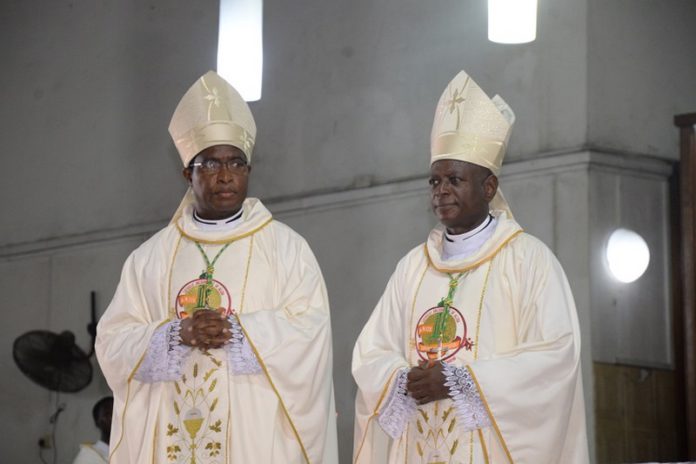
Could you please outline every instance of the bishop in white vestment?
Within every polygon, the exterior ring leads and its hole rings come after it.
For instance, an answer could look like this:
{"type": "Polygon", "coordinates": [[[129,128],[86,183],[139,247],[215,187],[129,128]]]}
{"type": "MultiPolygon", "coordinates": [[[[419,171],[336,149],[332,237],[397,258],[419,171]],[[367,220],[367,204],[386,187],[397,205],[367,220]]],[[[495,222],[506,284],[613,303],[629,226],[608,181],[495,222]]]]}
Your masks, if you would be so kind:
{"type": "Polygon", "coordinates": [[[589,463],[580,364],[580,334],[573,297],[562,268],[550,250],[537,239],[525,233],[513,218],[497,180],[515,115],[499,96],[490,99],[467,74],[461,71],[447,87],[438,104],[431,140],[431,194],[433,209],[441,223],[432,230],[426,242],[410,251],[398,264],[384,293],[355,344],[352,371],[358,387],[353,459],[357,463],[449,463],[584,464],[589,463]]]}
{"type": "Polygon", "coordinates": [[[332,378],[332,353],[329,307],[321,271],[306,241],[290,228],[275,220],[259,199],[245,197],[256,128],[250,110],[237,91],[212,71],[199,79],[183,97],[172,118],[170,131],[185,166],[184,173],[190,188],[170,224],[139,247],[127,258],[116,294],[99,323],[96,347],[98,359],[115,398],[110,457],[111,464],[160,463],[223,464],[228,463],[338,463],[332,378]]]}

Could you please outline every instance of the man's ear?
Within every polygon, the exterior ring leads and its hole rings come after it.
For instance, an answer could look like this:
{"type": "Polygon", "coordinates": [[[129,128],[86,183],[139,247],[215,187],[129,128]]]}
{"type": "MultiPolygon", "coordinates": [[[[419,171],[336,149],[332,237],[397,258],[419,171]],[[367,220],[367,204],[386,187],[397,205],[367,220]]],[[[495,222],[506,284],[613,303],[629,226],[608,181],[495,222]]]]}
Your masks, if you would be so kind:
{"type": "Polygon", "coordinates": [[[498,186],[498,179],[496,175],[490,174],[484,181],[484,189],[485,197],[486,201],[490,203],[494,197],[497,192],[498,186]]]}
{"type": "Polygon", "coordinates": [[[192,182],[192,169],[188,167],[186,167],[182,170],[182,174],[183,176],[186,180],[189,185],[190,186],[192,182]]]}

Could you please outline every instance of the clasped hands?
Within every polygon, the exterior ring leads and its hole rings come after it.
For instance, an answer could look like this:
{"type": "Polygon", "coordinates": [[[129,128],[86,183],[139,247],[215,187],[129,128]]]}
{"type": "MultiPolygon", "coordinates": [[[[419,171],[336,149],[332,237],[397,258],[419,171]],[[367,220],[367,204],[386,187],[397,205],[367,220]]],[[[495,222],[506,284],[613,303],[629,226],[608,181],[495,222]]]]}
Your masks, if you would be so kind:
{"type": "Polygon", "coordinates": [[[211,349],[222,347],[231,337],[231,325],[227,318],[221,311],[211,310],[196,310],[191,317],[182,320],[180,336],[184,345],[198,348],[204,351],[211,349]]]}
{"type": "Polygon", "coordinates": [[[407,393],[419,404],[425,404],[434,401],[444,399],[449,397],[449,390],[444,384],[446,380],[441,362],[432,364],[425,361],[420,361],[419,366],[411,368],[407,376],[407,393]]]}
{"type": "MultiPolygon", "coordinates": [[[[211,310],[199,310],[194,312],[192,316],[182,320],[180,334],[183,344],[203,350],[218,348],[222,347],[231,337],[231,326],[226,316],[217,311],[211,310]]],[[[447,398],[450,390],[445,386],[445,376],[442,370],[443,366],[439,363],[430,364],[425,361],[420,361],[418,366],[411,369],[407,376],[407,390],[410,396],[414,398],[418,404],[425,404],[430,402],[447,398]]]]}

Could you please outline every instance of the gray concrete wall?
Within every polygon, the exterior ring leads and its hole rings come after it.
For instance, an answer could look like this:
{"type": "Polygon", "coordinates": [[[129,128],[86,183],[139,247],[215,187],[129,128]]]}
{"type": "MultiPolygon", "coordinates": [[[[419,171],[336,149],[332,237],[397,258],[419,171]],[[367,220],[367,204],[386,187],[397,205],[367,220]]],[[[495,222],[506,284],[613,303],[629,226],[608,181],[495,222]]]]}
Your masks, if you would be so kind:
{"type": "Polygon", "coordinates": [[[647,154],[676,160],[679,155],[677,130],[673,124],[673,115],[696,111],[696,55],[693,51],[696,35],[694,24],[696,17],[696,3],[689,0],[590,0],[588,16],[588,71],[589,121],[588,142],[592,146],[632,153],[647,154]]]}
{"type": "Polygon", "coordinates": [[[519,115],[509,153],[511,158],[580,146],[586,140],[586,64],[585,1],[551,1],[540,10],[539,41],[528,45],[504,46],[486,41],[486,1],[441,0],[435,3],[416,0],[353,1],[349,2],[306,0],[302,2],[266,1],[266,64],[263,99],[252,107],[260,123],[256,175],[262,194],[273,197],[308,191],[355,187],[422,175],[428,164],[429,138],[436,102],[450,79],[461,69],[466,69],[487,93],[503,95],[519,115]]]}
{"type": "MultiPolygon", "coordinates": [[[[585,1],[565,0],[551,3],[540,11],[539,41],[529,45],[501,46],[486,41],[486,2],[441,1],[436,6],[419,1],[350,2],[307,0],[299,2],[265,1],[265,65],[263,99],[251,105],[259,127],[254,176],[254,192],[261,197],[274,198],[362,186],[422,175],[427,166],[430,128],[438,96],[457,71],[465,67],[486,91],[503,95],[519,115],[509,156],[525,156],[582,145],[586,136],[585,41],[585,1]]],[[[180,96],[197,77],[215,66],[217,18],[216,2],[156,1],[24,1],[11,2],[4,10],[0,39],[11,45],[0,52],[5,71],[0,78],[4,94],[0,123],[5,128],[6,160],[16,162],[0,188],[2,197],[21,196],[22,200],[1,205],[0,215],[23,219],[3,222],[0,228],[0,246],[166,219],[176,206],[184,187],[177,174],[180,165],[165,128],[180,96]]]]}
{"type": "Polygon", "coordinates": [[[169,119],[181,95],[198,76],[215,65],[217,32],[217,1],[190,2],[181,0],[145,2],[133,0],[116,1],[64,0],[50,2],[30,0],[4,2],[0,28],[2,72],[0,78],[3,95],[0,120],[6,145],[3,155],[8,174],[0,186],[1,197],[15,199],[0,206],[0,216],[15,220],[4,220],[0,226],[0,244],[17,243],[161,220],[173,212],[184,189],[177,177],[181,165],[167,133],[169,119]]]}
{"type": "MultiPolygon", "coordinates": [[[[540,1],[538,41],[526,45],[504,46],[487,42],[485,1],[442,0],[435,3],[410,0],[363,1],[265,1],[265,64],[263,100],[251,104],[259,129],[251,192],[269,201],[272,210],[308,238],[325,273],[333,310],[337,400],[342,459],[349,463],[354,386],[348,372],[350,349],[399,257],[422,239],[433,221],[419,185],[427,168],[430,129],[436,101],[452,75],[465,68],[488,93],[500,93],[518,113],[508,157],[512,162],[577,151],[585,145],[670,157],[676,154],[676,132],[671,127],[672,112],[696,110],[692,83],[696,74],[689,18],[694,18],[693,3],[682,0],[601,2],[593,0],[540,1]]],[[[0,118],[5,143],[0,232],[0,286],[7,323],[1,326],[0,395],[14,400],[0,411],[0,452],[3,462],[35,462],[36,439],[47,431],[52,397],[19,374],[9,355],[12,339],[28,329],[74,330],[82,347],[88,342],[85,330],[90,290],[98,290],[101,311],[116,285],[120,267],[128,252],[170,217],[184,190],[179,161],[165,128],[180,96],[197,77],[216,65],[217,1],[13,0],[2,5],[0,28],[3,101],[0,118]]],[[[576,199],[588,187],[586,178],[567,173],[551,182],[521,181],[508,187],[518,220],[558,252],[576,294],[585,333],[589,331],[589,258],[574,246],[590,238],[572,225],[590,219],[588,198],[576,199]]],[[[59,463],[68,463],[79,442],[97,438],[89,417],[91,404],[107,390],[99,375],[85,392],[64,397],[68,405],[61,422],[59,463]]]]}

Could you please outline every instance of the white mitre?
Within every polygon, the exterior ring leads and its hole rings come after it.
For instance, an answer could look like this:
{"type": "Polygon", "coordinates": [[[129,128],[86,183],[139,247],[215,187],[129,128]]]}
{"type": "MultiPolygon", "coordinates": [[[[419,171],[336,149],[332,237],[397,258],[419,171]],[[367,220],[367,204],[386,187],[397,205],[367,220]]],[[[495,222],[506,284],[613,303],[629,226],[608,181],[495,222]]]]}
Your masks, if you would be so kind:
{"type": "MultiPolygon", "coordinates": [[[[184,95],[175,109],[169,127],[169,132],[185,167],[194,157],[206,148],[217,145],[232,145],[243,151],[250,164],[256,135],[256,125],[252,114],[247,104],[238,92],[226,81],[213,71],[209,71],[195,82],[184,95]]],[[[193,201],[192,189],[188,189],[172,219],[173,223],[193,201]]]]}
{"type": "Polygon", "coordinates": [[[242,150],[250,163],[256,135],[256,125],[252,114],[247,104],[238,92],[226,81],[213,71],[209,71],[195,82],[182,97],[173,114],[169,127],[169,131],[185,167],[202,150],[215,145],[232,145],[242,150]]]}
{"type": "MultiPolygon", "coordinates": [[[[437,161],[446,159],[464,161],[488,168],[494,175],[499,176],[515,117],[514,112],[498,94],[491,100],[486,94],[464,71],[460,71],[448,85],[439,100],[431,134],[431,165],[437,161]]],[[[490,204],[491,210],[505,210],[511,218],[513,216],[499,188],[497,194],[490,204]]]]}

